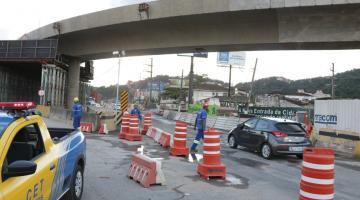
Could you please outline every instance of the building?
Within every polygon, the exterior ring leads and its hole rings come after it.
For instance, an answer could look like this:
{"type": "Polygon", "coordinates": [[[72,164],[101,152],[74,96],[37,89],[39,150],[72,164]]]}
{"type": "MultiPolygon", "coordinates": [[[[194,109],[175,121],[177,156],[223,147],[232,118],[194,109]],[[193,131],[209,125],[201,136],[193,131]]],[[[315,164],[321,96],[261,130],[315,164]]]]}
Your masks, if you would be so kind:
{"type": "Polygon", "coordinates": [[[308,93],[303,90],[304,89],[299,89],[296,94],[290,95],[285,95],[285,98],[296,100],[304,102],[308,102],[312,101],[316,99],[322,99],[331,98],[331,96],[330,94],[326,94],[321,91],[323,90],[318,90],[314,93],[308,93]]]}
{"type": "Polygon", "coordinates": [[[228,95],[228,91],[225,87],[218,85],[207,84],[203,84],[193,89],[193,98],[194,102],[200,102],[201,100],[208,99],[214,97],[219,97],[226,96],[228,95]]]}

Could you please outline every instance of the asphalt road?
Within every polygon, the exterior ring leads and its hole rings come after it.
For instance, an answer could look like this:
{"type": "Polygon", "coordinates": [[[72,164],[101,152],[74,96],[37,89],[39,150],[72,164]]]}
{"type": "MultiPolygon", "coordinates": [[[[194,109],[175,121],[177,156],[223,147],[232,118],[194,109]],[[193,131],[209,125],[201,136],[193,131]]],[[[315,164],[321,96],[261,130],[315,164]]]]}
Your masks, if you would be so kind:
{"type": "MultiPolygon", "coordinates": [[[[85,176],[85,184],[83,200],[113,200],[117,199],[126,200],[170,200],[189,199],[193,200],[216,199],[261,200],[273,199],[280,200],[298,200],[301,162],[297,157],[289,156],[278,157],[271,160],[266,160],[254,153],[242,148],[232,149],[227,146],[225,140],[225,134],[222,138],[222,160],[227,168],[227,180],[217,179],[205,180],[199,177],[196,171],[197,163],[190,158],[175,157],[169,156],[168,150],[161,147],[145,135],[142,142],[130,142],[117,139],[116,135],[101,136],[92,134],[87,136],[87,162],[85,176]],[[126,177],[131,157],[143,145],[143,152],[151,157],[162,159],[163,170],[167,182],[165,186],[153,186],[147,189],[130,179],[126,177]]],[[[353,200],[360,199],[360,162],[338,157],[336,161],[336,200],[353,200]]],[[[152,125],[172,133],[174,122],[155,117],[152,125]]],[[[194,133],[190,129],[188,144],[190,146],[194,133]]],[[[196,157],[201,158],[201,153],[196,157]]]]}

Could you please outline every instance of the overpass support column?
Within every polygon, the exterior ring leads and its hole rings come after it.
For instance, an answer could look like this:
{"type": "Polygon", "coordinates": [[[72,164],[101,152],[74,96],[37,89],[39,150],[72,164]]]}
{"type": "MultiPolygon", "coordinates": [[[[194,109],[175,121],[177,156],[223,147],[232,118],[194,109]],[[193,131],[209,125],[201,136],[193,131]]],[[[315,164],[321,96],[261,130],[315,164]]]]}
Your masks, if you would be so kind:
{"type": "Polygon", "coordinates": [[[80,59],[78,58],[71,58],[71,59],[68,72],[67,81],[68,79],[67,86],[67,107],[70,108],[71,108],[74,96],[75,97],[79,97],[79,93],[80,75],[80,59]]]}

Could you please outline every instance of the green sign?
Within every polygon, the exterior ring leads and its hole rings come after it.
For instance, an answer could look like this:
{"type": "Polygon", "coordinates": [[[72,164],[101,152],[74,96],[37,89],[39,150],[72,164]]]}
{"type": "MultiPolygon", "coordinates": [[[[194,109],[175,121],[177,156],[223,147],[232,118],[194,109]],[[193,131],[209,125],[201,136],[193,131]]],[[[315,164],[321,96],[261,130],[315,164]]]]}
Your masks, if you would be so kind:
{"type": "Polygon", "coordinates": [[[309,112],[310,111],[302,108],[286,107],[249,107],[249,109],[248,111],[246,106],[239,106],[239,114],[248,114],[257,116],[268,117],[282,118],[289,119],[294,119],[295,117],[296,112],[301,111],[307,111],[309,112]]]}

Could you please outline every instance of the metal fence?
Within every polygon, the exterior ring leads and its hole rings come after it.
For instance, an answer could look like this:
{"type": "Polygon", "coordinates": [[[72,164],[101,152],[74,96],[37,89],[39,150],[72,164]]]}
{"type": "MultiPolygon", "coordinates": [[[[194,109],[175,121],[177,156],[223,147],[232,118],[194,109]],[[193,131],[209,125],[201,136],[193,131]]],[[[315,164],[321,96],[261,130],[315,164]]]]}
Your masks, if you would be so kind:
{"type": "MultiPolygon", "coordinates": [[[[220,130],[227,131],[231,130],[244,120],[234,117],[225,117],[213,116],[209,116],[207,119],[207,127],[216,128],[220,130]]],[[[189,124],[190,125],[195,125],[196,115],[195,113],[184,113],[173,111],[165,110],[164,113],[163,117],[167,119],[174,120],[178,120],[183,121],[189,124]]]]}
{"type": "Polygon", "coordinates": [[[16,69],[13,67],[6,67],[0,66],[0,101],[29,101],[38,102],[39,98],[37,92],[40,87],[40,68],[35,69],[25,72],[20,69],[16,69]]]}
{"type": "Polygon", "coordinates": [[[56,39],[47,39],[43,40],[10,40],[0,41],[0,58],[1,60],[12,59],[52,59],[56,58],[57,48],[58,44],[58,40],[56,39]]]}

